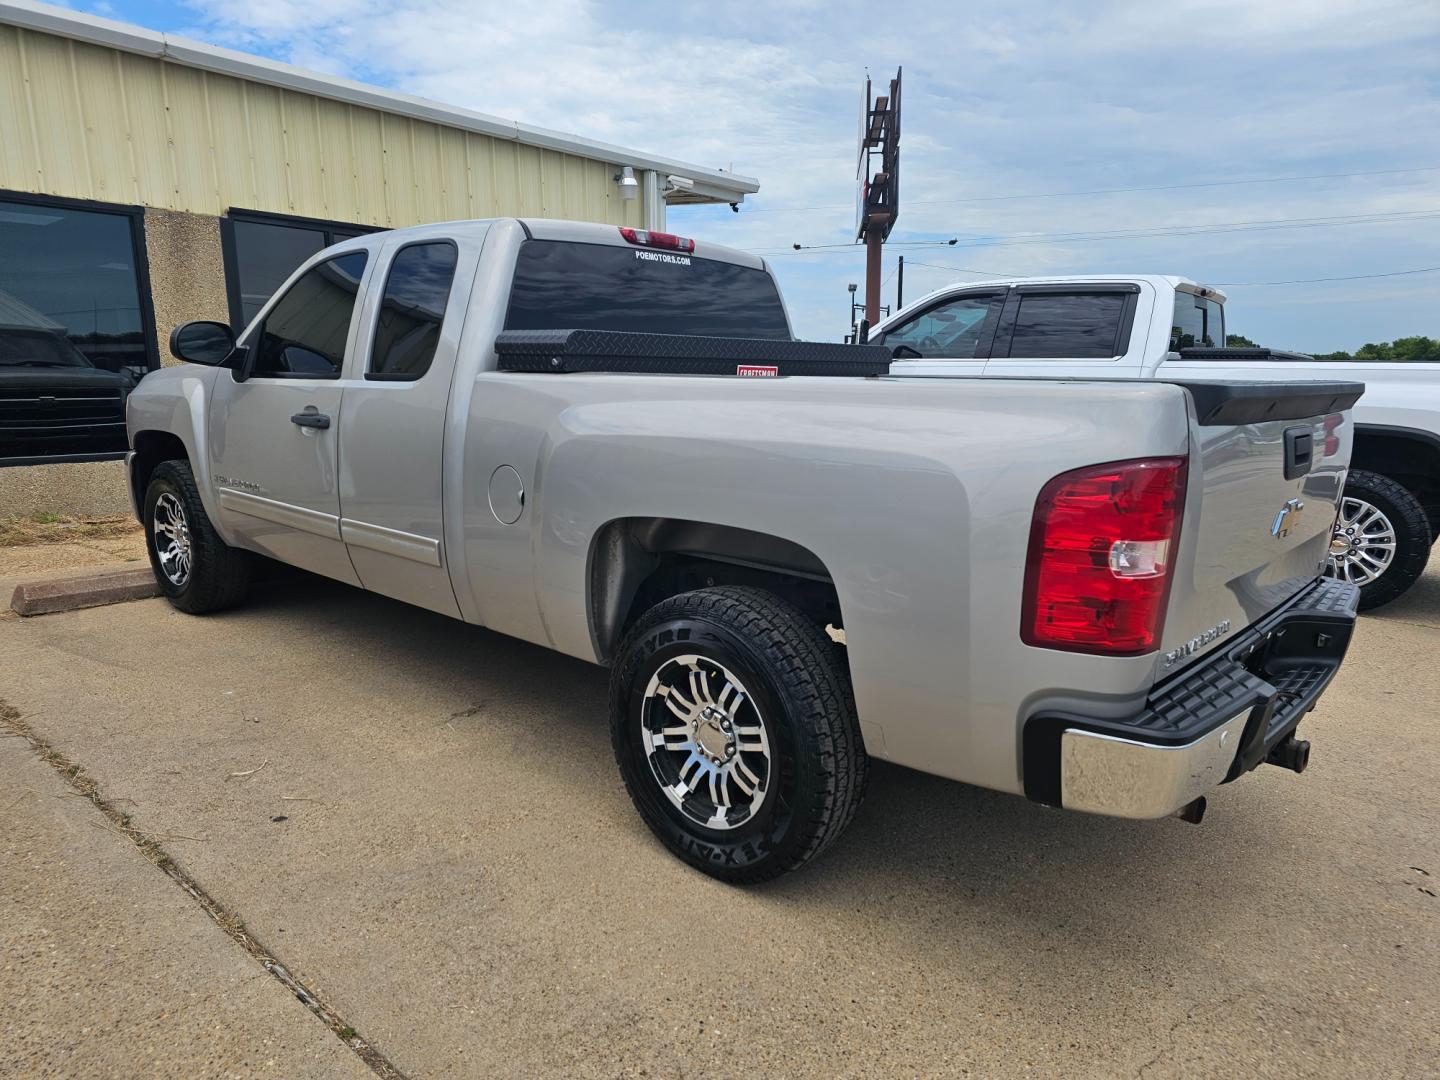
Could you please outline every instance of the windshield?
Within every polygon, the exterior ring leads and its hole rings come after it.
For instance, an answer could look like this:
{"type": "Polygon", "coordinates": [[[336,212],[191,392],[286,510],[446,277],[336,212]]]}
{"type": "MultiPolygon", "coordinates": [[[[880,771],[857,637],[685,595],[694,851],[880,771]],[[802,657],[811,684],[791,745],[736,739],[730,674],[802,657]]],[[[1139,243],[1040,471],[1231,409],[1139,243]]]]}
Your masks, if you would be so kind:
{"type": "Polygon", "coordinates": [[[585,329],[788,340],[792,334],[774,281],[766,271],[686,254],[573,242],[528,240],[520,247],[505,326],[507,330],[554,329],[585,329]]]}
{"type": "Polygon", "coordinates": [[[0,327],[0,368],[23,367],[46,368],[91,368],[91,364],[60,334],[37,330],[0,327]]]}
{"type": "Polygon", "coordinates": [[[1176,292],[1170,347],[1171,351],[1194,347],[1224,347],[1226,343],[1223,325],[1223,305],[1213,300],[1186,292],[1176,292]]]}

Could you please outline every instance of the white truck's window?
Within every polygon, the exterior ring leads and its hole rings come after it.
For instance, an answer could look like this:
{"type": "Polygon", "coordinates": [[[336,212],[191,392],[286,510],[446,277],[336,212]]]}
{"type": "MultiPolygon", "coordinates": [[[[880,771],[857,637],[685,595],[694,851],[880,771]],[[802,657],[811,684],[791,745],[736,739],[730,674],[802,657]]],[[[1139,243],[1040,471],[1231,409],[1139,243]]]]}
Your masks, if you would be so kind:
{"type": "Polygon", "coordinates": [[[366,252],[354,252],[324,261],[307,271],[270,310],[257,336],[256,355],[252,377],[338,378],[343,365],[346,342],[357,292],[367,259],[366,252]]]}
{"type": "Polygon", "coordinates": [[[387,277],[369,363],[368,380],[413,381],[423,376],[430,367],[437,346],[456,267],[457,250],[454,244],[444,241],[410,245],[400,250],[393,259],[387,277]]]}
{"type": "Polygon", "coordinates": [[[519,250],[505,326],[507,330],[582,329],[788,340],[792,336],[774,280],[763,270],[692,255],[574,242],[527,240],[519,250]]]}
{"type": "Polygon", "coordinates": [[[892,349],[904,345],[924,358],[974,359],[982,342],[988,341],[991,329],[1004,300],[1004,296],[975,296],[961,298],[944,303],[885,333],[883,344],[892,349]]]}
{"type": "Polygon", "coordinates": [[[1044,293],[1021,295],[1007,354],[1012,358],[1109,358],[1116,355],[1117,341],[1126,301],[1125,293],[1086,292],[1071,294],[1044,293]]]}
{"type": "Polygon", "coordinates": [[[1177,351],[1182,348],[1199,347],[1223,348],[1226,342],[1223,326],[1223,306],[1215,301],[1186,292],[1176,292],[1170,350],[1177,351]]]}

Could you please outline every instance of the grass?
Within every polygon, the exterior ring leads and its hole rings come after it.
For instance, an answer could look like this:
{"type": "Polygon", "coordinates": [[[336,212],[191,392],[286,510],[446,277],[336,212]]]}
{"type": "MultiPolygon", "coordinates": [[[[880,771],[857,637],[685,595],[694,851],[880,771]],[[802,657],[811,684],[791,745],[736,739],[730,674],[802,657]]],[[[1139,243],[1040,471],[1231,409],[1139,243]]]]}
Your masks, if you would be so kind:
{"type": "Polygon", "coordinates": [[[128,516],[89,517],[85,518],[49,513],[41,513],[25,517],[15,516],[0,518],[0,547],[19,546],[87,540],[124,538],[140,532],[143,526],[128,516]]]}

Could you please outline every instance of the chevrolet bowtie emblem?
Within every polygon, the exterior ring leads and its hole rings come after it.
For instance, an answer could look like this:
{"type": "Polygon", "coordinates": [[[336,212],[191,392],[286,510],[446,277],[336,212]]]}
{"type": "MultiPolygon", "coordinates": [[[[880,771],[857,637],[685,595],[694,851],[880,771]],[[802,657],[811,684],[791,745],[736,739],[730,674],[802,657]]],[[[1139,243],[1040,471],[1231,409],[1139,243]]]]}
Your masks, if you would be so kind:
{"type": "Polygon", "coordinates": [[[1271,527],[1271,535],[1276,538],[1284,538],[1298,522],[1305,505],[1299,498],[1293,498],[1288,500],[1277,514],[1271,527]]]}

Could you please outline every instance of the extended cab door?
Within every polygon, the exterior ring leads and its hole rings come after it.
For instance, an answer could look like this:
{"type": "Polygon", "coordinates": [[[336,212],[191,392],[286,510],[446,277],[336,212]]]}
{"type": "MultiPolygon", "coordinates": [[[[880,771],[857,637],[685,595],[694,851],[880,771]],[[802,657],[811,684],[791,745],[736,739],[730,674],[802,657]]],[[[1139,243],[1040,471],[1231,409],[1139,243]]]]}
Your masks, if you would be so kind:
{"type": "Polygon", "coordinates": [[[901,354],[892,365],[893,373],[913,375],[981,375],[995,335],[1007,289],[1003,287],[984,287],[947,295],[871,340],[901,354]]]}
{"type": "Polygon", "coordinates": [[[363,587],[400,600],[459,618],[443,537],[442,475],[447,411],[465,308],[483,240],[468,234],[459,240],[438,235],[391,242],[381,249],[362,319],[361,341],[344,399],[346,422],[340,436],[341,533],[363,587]]]}
{"type": "Polygon", "coordinates": [[[241,340],[251,352],[251,377],[241,384],[226,370],[215,381],[209,417],[211,466],[223,528],[232,540],[290,564],[353,584],[359,583],[340,535],[338,436],[341,428],[342,372],[351,340],[357,297],[367,269],[368,252],[360,250],[333,255],[304,270],[262,314],[241,340]]]}
{"type": "Polygon", "coordinates": [[[1138,378],[1153,304],[1152,288],[1125,282],[1017,284],[1007,297],[985,371],[985,375],[1102,378],[1138,378]]]}

